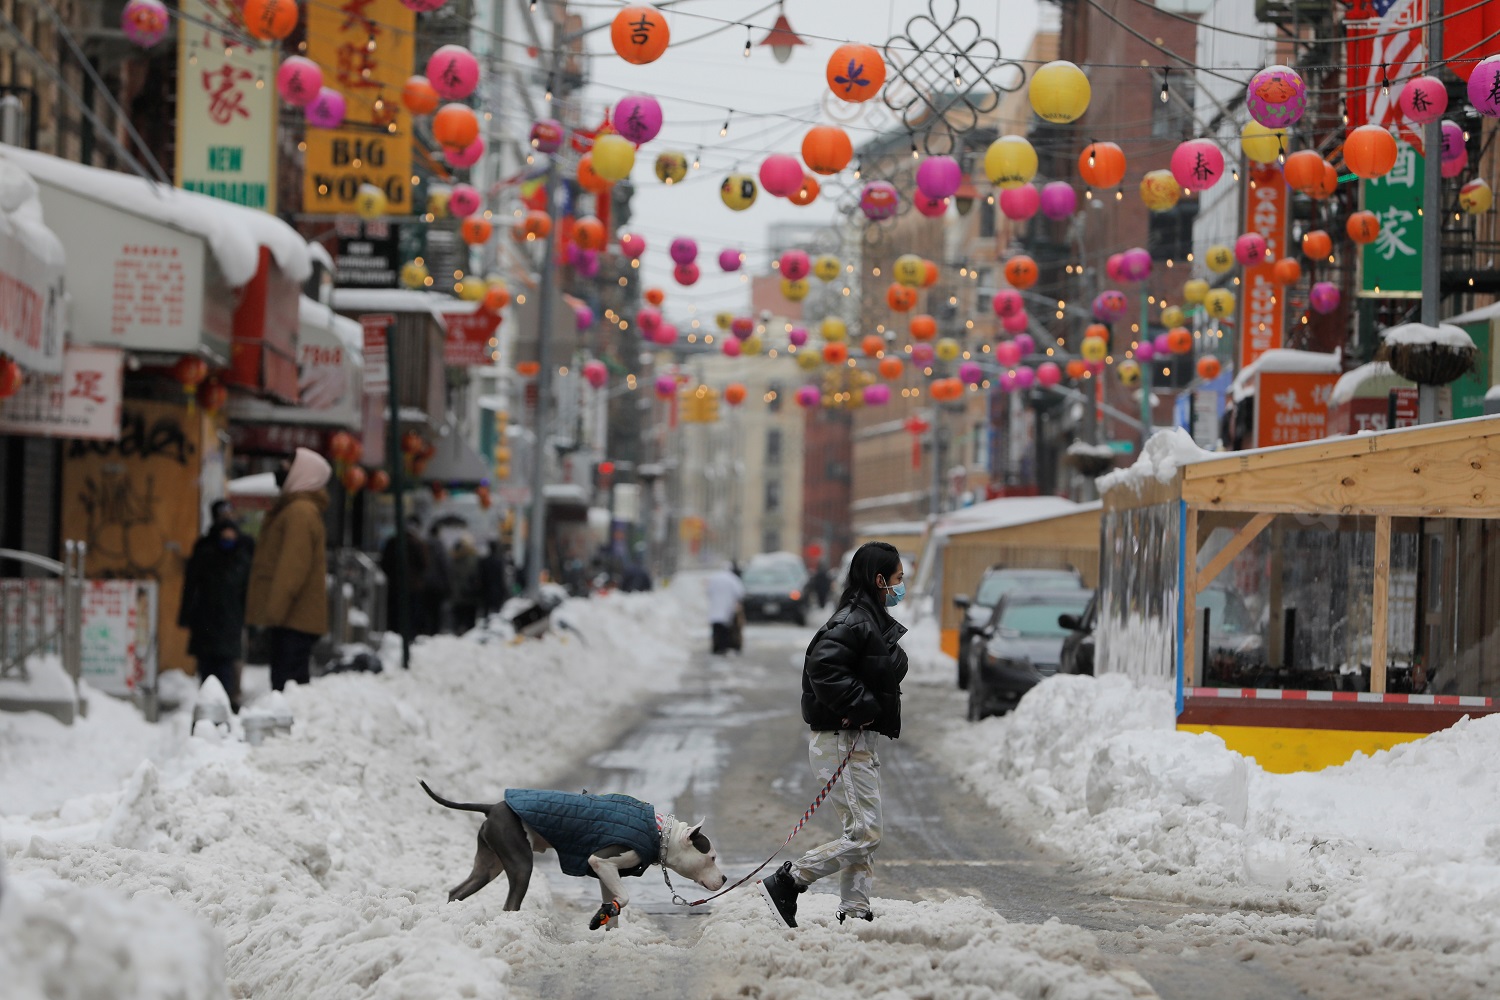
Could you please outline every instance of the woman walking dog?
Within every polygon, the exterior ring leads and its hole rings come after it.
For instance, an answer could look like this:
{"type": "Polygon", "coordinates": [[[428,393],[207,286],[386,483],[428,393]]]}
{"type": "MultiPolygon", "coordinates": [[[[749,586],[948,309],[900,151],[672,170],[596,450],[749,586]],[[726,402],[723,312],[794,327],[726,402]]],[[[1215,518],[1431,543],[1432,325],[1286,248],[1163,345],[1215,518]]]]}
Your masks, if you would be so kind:
{"type": "Polygon", "coordinates": [[[887,542],[864,543],[853,556],[846,588],[833,615],[811,640],[804,661],[801,704],[803,719],[810,727],[809,759],[818,782],[827,782],[847,755],[848,763],[830,795],[842,824],[843,836],[782,865],[780,869],[760,883],[761,891],[785,926],[796,927],[797,896],[812,882],[839,872],[841,896],[837,918],[874,919],[869,905],[873,881],[872,854],[880,842],[882,822],[877,753],[884,741],[900,736],[900,684],[907,671],[907,656],[897,643],[907,630],[887,613],[905,596],[904,571],[897,549],[887,542]]]}

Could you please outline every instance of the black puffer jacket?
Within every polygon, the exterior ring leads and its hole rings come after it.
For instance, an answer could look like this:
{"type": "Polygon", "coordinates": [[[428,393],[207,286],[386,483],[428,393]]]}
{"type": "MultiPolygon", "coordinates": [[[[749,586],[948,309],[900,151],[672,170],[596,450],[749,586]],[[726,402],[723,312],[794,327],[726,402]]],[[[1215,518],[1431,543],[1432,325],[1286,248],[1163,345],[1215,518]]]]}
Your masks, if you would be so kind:
{"type": "Polygon", "coordinates": [[[895,739],[900,733],[900,684],[908,671],[907,656],[897,643],[907,630],[882,608],[877,608],[867,595],[860,595],[856,600],[839,608],[811,640],[804,662],[801,705],[803,718],[815,732],[863,727],[895,739]]]}

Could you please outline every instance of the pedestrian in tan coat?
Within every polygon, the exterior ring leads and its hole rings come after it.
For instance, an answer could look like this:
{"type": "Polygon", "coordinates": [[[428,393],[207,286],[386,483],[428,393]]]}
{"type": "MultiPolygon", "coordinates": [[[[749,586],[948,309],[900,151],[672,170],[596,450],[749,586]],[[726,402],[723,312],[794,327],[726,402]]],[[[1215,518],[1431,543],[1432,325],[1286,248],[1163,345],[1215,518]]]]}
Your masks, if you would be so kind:
{"type": "Polygon", "coordinates": [[[314,644],[328,629],[326,582],[327,565],[324,514],[329,499],[325,488],[332,470],[325,458],[306,448],[298,448],[282,487],[281,496],[263,524],[251,568],[246,611],[246,623],[267,628],[272,687],[281,691],[288,680],[304,684],[310,681],[310,656],[314,644]]]}

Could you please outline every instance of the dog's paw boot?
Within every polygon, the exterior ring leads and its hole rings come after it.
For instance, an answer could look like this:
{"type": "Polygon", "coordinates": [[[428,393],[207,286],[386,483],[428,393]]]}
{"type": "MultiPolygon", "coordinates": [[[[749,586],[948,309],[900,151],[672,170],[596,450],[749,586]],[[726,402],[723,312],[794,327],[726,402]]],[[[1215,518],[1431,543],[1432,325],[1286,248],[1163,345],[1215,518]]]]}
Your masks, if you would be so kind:
{"type": "Polygon", "coordinates": [[[853,920],[863,920],[869,922],[873,922],[873,912],[869,911],[861,912],[843,911],[839,911],[836,915],[840,925],[844,922],[846,918],[853,920]]]}
{"type": "Polygon", "coordinates": [[[616,923],[621,911],[619,904],[615,900],[601,905],[591,920],[589,926],[590,930],[596,930],[603,926],[607,931],[612,923],[616,923]]]}

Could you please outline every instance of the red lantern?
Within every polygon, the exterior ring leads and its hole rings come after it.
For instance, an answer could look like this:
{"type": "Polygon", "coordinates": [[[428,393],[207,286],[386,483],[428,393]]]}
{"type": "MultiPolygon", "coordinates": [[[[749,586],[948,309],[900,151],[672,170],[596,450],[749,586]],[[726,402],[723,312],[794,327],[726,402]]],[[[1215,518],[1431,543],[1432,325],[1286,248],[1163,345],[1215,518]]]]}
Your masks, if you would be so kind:
{"type": "Polygon", "coordinates": [[[1065,369],[1067,376],[1072,379],[1080,379],[1087,373],[1088,369],[1087,364],[1080,359],[1071,359],[1066,364],[1065,369]]]}
{"type": "Polygon", "coordinates": [[[1096,323],[1088,326],[1085,332],[1085,338],[1103,339],[1107,344],[1110,336],[1110,331],[1108,326],[1096,323]]]}
{"type": "Polygon", "coordinates": [[[1186,354],[1193,350],[1193,333],[1184,327],[1177,327],[1170,330],[1167,334],[1167,340],[1169,351],[1174,354],[1186,354]]]}
{"type": "Polygon", "coordinates": [[[879,362],[878,369],[881,376],[889,380],[893,380],[901,376],[904,367],[903,363],[900,359],[892,357],[886,357],[879,362]]]}
{"type": "Polygon", "coordinates": [[[885,346],[884,340],[879,336],[871,334],[862,338],[861,343],[861,349],[864,355],[868,357],[875,357],[883,351],[885,346]]]}
{"type": "Polygon", "coordinates": [[[1301,264],[1296,259],[1289,257],[1285,257],[1276,261],[1272,268],[1272,282],[1283,286],[1295,284],[1302,276],[1301,264]]]}
{"type": "Polygon", "coordinates": [[[299,15],[296,0],[246,0],[241,10],[246,30],[253,37],[265,41],[285,39],[297,26],[299,15]]]}
{"type": "Polygon", "coordinates": [[[1092,187],[1106,189],[1116,187],[1125,177],[1127,162],[1123,150],[1114,142],[1095,142],[1084,148],[1079,157],[1079,173],[1083,180],[1092,187]]]}
{"type": "Polygon", "coordinates": [[[1205,355],[1197,360],[1196,370],[1199,377],[1205,380],[1212,380],[1220,374],[1222,367],[1219,359],[1211,355],[1205,355]]]}
{"type": "Polygon", "coordinates": [[[922,287],[930,287],[936,284],[939,278],[940,274],[938,267],[933,261],[924,259],[922,263],[923,264],[922,287]]]}
{"type": "Polygon", "coordinates": [[[830,175],[837,173],[849,164],[853,156],[853,147],[850,139],[843,129],[830,125],[818,125],[809,130],[802,143],[802,157],[805,164],[817,174],[830,175]]]}
{"type": "Polygon", "coordinates": [[[573,231],[573,241],[580,249],[597,251],[604,249],[606,238],[606,232],[603,223],[597,218],[590,216],[586,216],[574,222],[573,231]]]}
{"type": "Polygon", "coordinates": [[[1322,181],[1324,159],[1314,150],[1301,150],[1286,157],[1283,167],[1283,172],[1287,185],[1297,191],[1307,192],[1322,181]]]}
{"type": "Polygon", "coordinates": [[[936,320],[929,314],[920,314],[910,319],[909,330],[912,337],[921,341],[929,340],[936,336],[937,330],[936,320]]]}
{"type": "Polygon", "coordinates": [[[5,357],[0,357],[0,399],[10,398],[19,390],[24,381],[24,374],[19,364],[12,359],[5,357]]]}
{"type": "Polygon", "coordinates": [[[799,189],[787,197],[792,204],[798,206],[805,206],[815,201],[820,192],[820,185],[816,178],[809,174],[804,174],[803,181],[799,189]]]}
{"type": "Polygon", "coordinates": [[[499,284],[487,288],[483,302],[484,309],[492,313],[497,313],[508,305],[511,297],[507,289],[499,284]]]}
{"type": "Polygon", "coordinates": [[[1398,147],[1395,139],[1388,130],[1377,125],[1368,124],[1356,128],[1350,132],[1344,143],[1343,155],[1346,166],[1357,176],[1366,179],[1381,178],[1394,167],[1398,154],[1398,147]]]}
{"type": "Polygon", "coordinates": [[[473,110],[464,104],[450,103],[441,107],[433,117],[432,130],[434,138],[446,148],[462,150],[471,145],[479,136],[479,122],[473,110]]]}
{"type": "Polygon", "coordinates": [[[413,75],[403,84],[401,100],[406,109],[415,116],[429,114],[438,109],[441,100],[436,90],[425,76],[413,75]]]}
{"type": "Polygon", "coordinates": [[[1325,230],[1312,230],[1303,235],[1301,243],[1302,250],[1305,255],[1315,260],[1325,259],[1332,254],[1332,243],[1331,238],[1325,230]]]}
{"type": "Polygon", "coordinates": [[[205,411],[211,414],[219,412],[228,401],[228,389],[221,382],[211,381],[204,386],[200,393],[201,403],[205,411]]]}
{"type": "Polygon", "coordinates": [[[364,469],[357,465],[352,465],[345,469],[341,477],[341,482],[346,492],[351,495],[356,494],[366,485],[368,477],[364,469]]]}
{"type": "Polygon", "coordinates": [[[353,460],[354,450],[357,443],[353,435],[345,431],[338,431],[330,437],[328,444],[328,454],[337,463],[346,463],[353,460]]]}
{"type": "Polygon", "coordinates": [[[899,283],[892,283],[888,288],[886,297],[888,305],[895,312],[907,312],[915,306],[917,299],[917,294],[916,290],[899,283]]]}
{"type": "Polygon", "coordinates": [[[832,342],[824,344],[822,354],[824,361],[829,364],[841,364],[848,360],[848,349],[846,344],[842,342],[832,342]]]}
{"type": "Polygon", "coordinates": [[[619,11],[611,24],[611,39],[614,49],[621,58],[632,64],[643,65],[656,61],[664,52],[670,42],[670,31],[664,15],[656,8],[645,6],[632,6],[619,11]]]}
{"type": "Polygon", "coordinates": [[[576,174],[579,185],[583,190],[596,194],[603,194],[609,191],[611,182],[602,177],[594,170],[591,154],[584,154],[579,161],[576,174]]]}
{"type": "Polygon", "coordinates": [[[1332,164],[1323,160],[1322,177],[1304,192],[1316,200],[1325,200],[1337,191],[1339,180],[1338,172],[1332,164]]]}
{"type": "Polygon", "coordinates": [[[481,245],[488,241],[493,231],[493,226],[489,221],[479,217],[471,217],[464,220],[460,228],[460,236],[467,245],[472,246],[481,245]]]}
{"type": "Polygon", "coordinates": [[[873,46],[856,43],[849,43],[838,47],[831,56],[826,67],[826,78],[829,87],[836,96],[849,103],[859,103],[869,100],[878,93],[886,78],[886,67],[880,52],[873,46]]]}
{"type": "Polygon", "coordinates": [[[377,469],[370,473],[368,483],[368,488],[371,492],[380,493],[389,488],[390,484],[390,475],[383,469],[377,469]]]}
{"type": "Polygon", "coordinates": [[[447,490],[442,484],[434,483],[431,486],[431,493],[434,500],[441,502],[447,498],[447,490]]]}
{"type": "Polygon", "coordinates": [[[402,434],[400,445],[404,455],[413,456],[421,452],[424,447],[424,441],[420,434],[415,431],[408,430],[402,434]]]}
{"type": "Polygon", "coordinates": [[[650,305],[658,307],[662,305],[665,299],[665,294],[663,290],[659,288],[648,288],[644,293],[644,297],[650,305]]]}
{"type": "Polygon", "coordinates": [[[1371,243],[1380,235],[1380,220],[1373,211],[1363,210],[1352,214],[1347,221],[1346,230],[1351,240],[1357,244],[1362,245],[1371,243]]]}
{"type": "Polygon", "coordinates": [[[515,366],[517,373],[524,377],[528,378],[535,377],[540,372],[540,364],[535,361],[519,361],[515,366]]]}
{"type": "Polygon", "coordinates": [[[201,358],[186,354],[174,364],[171,370],[172,376],[182,386],[188,401],[188,407],[190,411],[194,408],[197,390],[208,375],[208,364],[201,358]]]}
{"type": "Polygon", "coordinates": [[[1006,280],[1012,287],[1021,290],[1029,289],[1037,282],[1039,274],[1038,268],[1035,262],[1031,257],[1024,255],[1019,255],[1007,261],[1004,270],[1006,280]]]}

